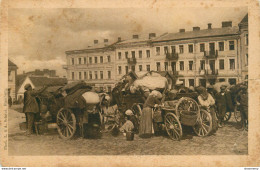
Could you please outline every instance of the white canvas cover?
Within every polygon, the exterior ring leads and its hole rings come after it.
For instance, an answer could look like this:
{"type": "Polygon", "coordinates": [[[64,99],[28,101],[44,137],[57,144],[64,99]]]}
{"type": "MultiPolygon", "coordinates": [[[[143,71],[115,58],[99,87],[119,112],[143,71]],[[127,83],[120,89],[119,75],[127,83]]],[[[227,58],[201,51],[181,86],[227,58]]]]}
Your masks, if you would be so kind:
{"type": "Polygon", "coordinates": [[[141,86],[149,88],[150,90],[159,89],[167,88],[167,79],[158,74],[153,74],[155,75],[149,75],[137,80],[134,82],[134,86],[139,87],[137,86],[141,86]]]}
{"type": "Polygon", "coordinates": [[[82,94],[83,98],[85,99],[87,104],[98,104],[100,101],[98,93],[92,92],[86,92],[82,94]]]}

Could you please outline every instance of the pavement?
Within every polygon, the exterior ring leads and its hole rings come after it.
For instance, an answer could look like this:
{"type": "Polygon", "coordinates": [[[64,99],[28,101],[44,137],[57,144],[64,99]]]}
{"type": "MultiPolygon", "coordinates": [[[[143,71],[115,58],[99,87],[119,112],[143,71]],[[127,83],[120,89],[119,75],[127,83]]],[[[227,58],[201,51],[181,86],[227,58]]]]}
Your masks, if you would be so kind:
{"type": "Polygon", "coordinates": [[[119,136],[115,137],[108,133],[104,133],[100,139],[89,139],[77,138],[69,140],[64,140],[60,138],[56,129],[50,130],[47,134],[38,136],[34,135],[30,136],[25,136],[25,131],[21,131],[18,124],[25,121],[25,117],[19,106],[13,106],[9,110],[8,116],[9,126],[8,147],[10,156],[35,155],[92,155],[244,155],[248,154],[248,132],[239,129],[233,117],[226,124],[223,128],[221,128],[213,135],[205,137],[200,137],[196,136],[191,127],[183,127],[184,131],[182,140],[176,141],[171,140],[167,135],[163,135],[145,139],[140,138],[136,134],[133,141],[126,141],[126,139],[121,133],[119,136]]]}

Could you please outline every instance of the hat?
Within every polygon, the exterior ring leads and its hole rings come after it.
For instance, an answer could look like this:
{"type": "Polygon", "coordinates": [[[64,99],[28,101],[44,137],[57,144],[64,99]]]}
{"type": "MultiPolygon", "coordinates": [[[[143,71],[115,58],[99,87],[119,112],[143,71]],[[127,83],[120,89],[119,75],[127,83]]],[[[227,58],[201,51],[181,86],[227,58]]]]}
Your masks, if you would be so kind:
{"type": "Polygon", "coordinates": [[[158,91],[157,90],[153,90],[150,94],[151,95],[153,95],[160,99],[161,97],[162,99],[162,94],[158,91]]]}
{"type": "Polygon", "coordinates": [[[197,88],[198,93],[201,94],[205,92],[207,90],[202,86],[201,86],[197,88]]]}
{"type": "Polygon", "coordinates": [[[227,86],[225,85],[221,85],[220,89],[223,90],[225,90],[227,86]]]}
{"type": "Polygon", "coordinates": [[[124,113],[129,116],[134,115],[132,111],[132,110],[129,109],[124,113]]]}
{"type": "Polygon", "coordinates": [[[28,90],[31,86],[31,84],[26,84],[24,87],[25,90],[28,90]]]}

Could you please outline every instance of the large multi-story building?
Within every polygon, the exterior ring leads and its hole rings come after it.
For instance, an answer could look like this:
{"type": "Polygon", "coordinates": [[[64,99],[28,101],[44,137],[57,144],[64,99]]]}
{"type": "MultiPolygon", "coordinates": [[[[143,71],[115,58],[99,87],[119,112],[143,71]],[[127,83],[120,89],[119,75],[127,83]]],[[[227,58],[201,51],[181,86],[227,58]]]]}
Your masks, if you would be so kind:
{"type": "Polygon", "coordinates": [[[63,68],[67,70],[67,74],[68,82],[79,80],[84,80],[89,84],[94,86],[100,89],[106,88],[106,90],[110,91],[114,85],[116,81],[114,72],[115,56],[115,51],[114,44],[109,44],[108,39],[104,39],[104,42],[98,44],[98,40],[94,40],[94,45],[85,49],[79,50],[66,51],[67,59],[67,64],[63,68]]]}
{"type": "Polygon", "coordinates": [[[74,80],[80,79],[79,73],[84,71],[95,72],[95,78],[91,82],[101,87],[111,82],[111,86],[131,70],[136,72],[151,71],[167,72],[175,78],[183,82],[185,86],[196,86],[200,85],[204,86],[218,82],[228,82],[232,85],[242,81],[247,73],[247,65],[248,55],[247,51],[248,39],[248,26],[247,15],[237,26],[232,26],[232,21],[228,21],[222,22],[222,28],[214,28],[210,22],[206,30],[199,27],[193,27],[193,31],[185,31],[185,29],[181,29],[176,33],[167,33],[156,37],[156,33],[150,33],[145,38],[135,35],[130,39],[116,42],[112,45],[99,48],[95,46],[91,47],[91,52],[87,52],[90,49],[74,51],[67,51],[67,69],[68,77],[72,82],[74,73],[74,80]],[[81,66],[81,64],[75,63],[78,58],[87,57],[93,57],[104,56],[104,49],[111,57],[113,63],[107,63],[102,65],[103,70],[110,69],[112,76],[111,81],[103,80],[98,78],[99,72],[98,67],[86,64],[81,66]],[[75,60],[73,65],[71,60],[75,60]]]}

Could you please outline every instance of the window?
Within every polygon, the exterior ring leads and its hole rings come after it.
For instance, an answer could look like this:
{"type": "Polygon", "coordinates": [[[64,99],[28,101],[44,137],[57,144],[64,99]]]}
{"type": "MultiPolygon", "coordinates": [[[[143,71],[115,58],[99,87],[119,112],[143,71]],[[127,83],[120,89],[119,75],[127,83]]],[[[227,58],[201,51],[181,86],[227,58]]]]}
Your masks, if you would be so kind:
{"type": "Polygon", "coordinates": [[[88,58],[84,57],[84,64],[87,64],[87,59],[88,58]]]}
{"type": "Polygon", "coordinates": [[[132,58],[135,58],[135,51],[130,52],[132,53],[132,58]]]}
{"type": "Polygon", "coordinates": [[[89,79],[92,79],[92,71],[89,71],[89,79]]]}
{"type": "Polygon", "coordinates": [[[72,80],[76,79],[75,78],[74,72],[72,72],[72,80]]]}
{"type": "Polygon", "coordinates": [[[176,47],[175,46],[171,46],[171,51],[173,54],[176,53],[176,47]]]}
{"type": "Polygon", "coordinates": [[[245,66],[248,66],[248,54],[246,54],[245,57],[245,66]]]}
{"type": "Polygon", "coordinates": [[[199,82],[200,87],[201,86],[206,87],[206,79],[200,79],[199,82]]]}
{"type": "Polygon", "coordinates": [[[81,58],[78,58],[78,64],[81,64],[81,58]]]}
{"type": "Polygon", "coordinates": [[[89,63],[92,64],[92,57],[89,57],[89,63]]]}
{"type": "Polygon", "coordinates": [[[193,61],[189,61],[189,70],[193,70],[193,61]]]}
{"type": "Polygon", "coordinates": [[[118,52],[118,59],[121,59],[121,52],[118,52]]]}
{"type": "Polygon", "coordinates": [[[224,59],[220,59],[219,62],[219,68],[220,70],[224,70],[224,59]]]}
{"type": "Polygon", "coordinates": [[[168,52],[168,46],[165,46],[164,49],[164,54],[167,54],[168,52]]]}
{"type": "Polygon", "coordinates": [[[125,72],[127,75],[129,70],[128,66],[125,66],[125,72]]]}
{"type": "Polygon", "coordinates": [[[125,52],[125,57],[127,60],[128,56],[128,52],[125,52]]]}
{"type": "Polygon", "coordinates": [[[98,63],[98,59],[99,58],[95,57],[95,63],[98,63]]]}
{"type": "Polygon", "coordinates": [[[200,60],[200,70],[205,70],[205,60],[200,60]]]}
{"type": "Polygon", "coordinates": [[[236,79],[235,78],[231,78],[229,79],[228,80],[229,84],[232,85],[236,85],[236,79]]]}
{"type": "Polygon", "coordinates": [[[184,61],[180,61],[180,70],[182,70],[183,72],[184,68],[184,61]]]}
{"type": "Polygon", "coordinates": [[[189,79],[189,87],[192,86],[194,87],[195,83],[194,85],[194,79],[189,79]]]}
{"type": "Polygon", "coordinates": [[[147,58],[150,58],[150,50],[146,50],[146,54],[147,58]]]}
{"type": "Polygon", "coordinates": [[[229,59],[230,65],[230,70],[234,70],[235,68],[235,59],[229,59]]]}
{"type": "Polygon", "coordinates": [[[156,65],[157,71],[161,71],[160,64],[160,62],[156,62],[156,65]]]}
{"type": "Polygon", "coordinates": [[[203,43],[201,44],[200,45],[200,52],[204,52],[205,50],[205,44],[203,43]]]}
{"type": "Polygon", "coordinates": [[[176,62],[171,62],[172,71],[175,72],[176,70],[176,62]]]}
{"type": "Polygon", "coordinates": [[[108,71],[108,79],[111,79],[111,71],[108,71]]]}
{"type": "Polygon", "coordinates": [[[234,50],[234,41],[229,41],[229,50],[234,50]]]}
{"type": "Polygon", "coordinates": [[[142,65],[139,65],[139,71],[142,71],[142,65]]]}
{"type": "Polygon", "coordinates": [[[160,47],[156,47],[156,55],[160,55],[160,47]]]}
{"type": "Polygon", "coordinates": [[[72,58],[71,63],[73,66],[74,64],[74,58],[72,58]]]}
{"type": "Polygon", "coordinates": [[[131,68],[132,71],[135,72],[135,65],[132,65],[131,68]]]}
{"type": "Polygon", "coordinates": [[[189,53],[193,53],[193,44],[189,44],[188,46],[189,50],[189,53]]]}
{"type": "Polygon", "coordinates": [[[118,73],[121,74],[122,74],[122,70],[121,66],[118,66],[118,73]]]}
{"type": "Polygon", "coordinates": [[[95,79],[98,79],[98,72],[97,71],[93,72],[95,73],[95,79]]]}
{"type": "Polygon", "coordinates": [[[150,65],[146,65],[146,70],[149,71],[150,71],[150,65]]]}
{"type": "Polygon", "coordinates": [[[100,71],[100,79],[103,79],[103,71],[100,71]]]}
{"type": "Polygon", "coordinates": [[[87,72],[84,72],[84,78],[86,81],[87,77],[87,72]]]}
{"type": "Polygon", "coordinates": [[[224,42],[219,42],[219,51],[224,51],[224,42]]]}
{"type": "Polygon", "coordinates": [[[82,75],[80,71],[79,73],[79,80],[83,79],[82,78],[82,75]]]}
{"type": "Polygon", "coordinates": [[[248,33],[246,33],[245,36],[245,45],[248,45],[249,41],[248,40],[248,33]]]}
{"type": "Polygon", "coordinates": [[[184,49],[183,45],[179,45],[179,51],[180,53],[184,53],[184,49]]]}
{"type": "Polygon", "coordinates": [[[139,58],[142,58],[142,50],[140,50],[139,53],[139,58]]]}
{"type": "Polygon", "coordinates": [[[13,80],[12,77],[11,71],[8,71],[8,81],[12,81],[13,80]]]}
{"type": "Polygon", "coordinates": [[[109,64],[111,61],[111,57],[109,56],[107,56],[107,60],[109,64]]]}
{"type": "Polygon", "coordinates": [[[168,62],[164,62],[164,70],[167,71],[168,71],[168,62]]]}
{"type": "Polygon", "coordinates": [[[103,56],[100,56],[100,63],[103,63],[103,56]]]}
{"type": "Polygon", "coordinates": [[[226,81],[225,78],[221,78],[220,77],[219,82],[225,82],[226,81]]]}

